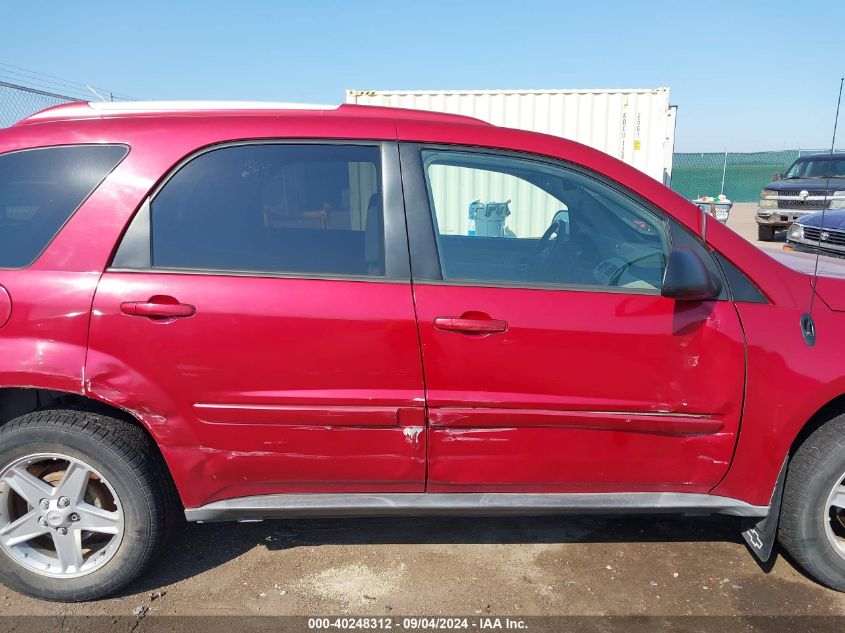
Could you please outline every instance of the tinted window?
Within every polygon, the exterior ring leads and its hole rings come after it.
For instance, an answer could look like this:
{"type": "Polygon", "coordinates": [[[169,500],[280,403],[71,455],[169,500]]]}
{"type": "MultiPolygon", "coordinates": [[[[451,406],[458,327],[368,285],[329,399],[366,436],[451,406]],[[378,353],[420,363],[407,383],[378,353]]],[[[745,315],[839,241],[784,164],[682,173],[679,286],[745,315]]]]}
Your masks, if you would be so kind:
{"type": "Polygon", "coordinates": [[[384,241],[379,148],[369,146],[254,144],[221,148],[203,154],[190,161],[171,178],[151,203],[151,218],[153,266],[166,268],[384,276],[384,241]]]}
{"type": "Polygon", "coordinates": [[[128,150],[123,146],[87,145],[44,148],[21,151],[0,155],[0,268],[24,268],[35,260],[79,206],[123,157],[128,150]]]}
{"type": "Polygon", "coordinates": [[[730,287],[733,300],[739,302],[762,303],[767,303],[767,300],[760,290],[748,278],[744,273],[719,253],[715,253],[717,259],[727,278],[730,287]]]}
{"type": "Polygon", "coordinates": [[[656,291],[661,287],[668,250],[668,233],[665,221],[614,189],[576,171],[527,159],[463,152],[424,150],[423,157],[436,228],[436,238],[444,279],[490,281],[523,284],[556,284],[611,287],[656,291]]]}

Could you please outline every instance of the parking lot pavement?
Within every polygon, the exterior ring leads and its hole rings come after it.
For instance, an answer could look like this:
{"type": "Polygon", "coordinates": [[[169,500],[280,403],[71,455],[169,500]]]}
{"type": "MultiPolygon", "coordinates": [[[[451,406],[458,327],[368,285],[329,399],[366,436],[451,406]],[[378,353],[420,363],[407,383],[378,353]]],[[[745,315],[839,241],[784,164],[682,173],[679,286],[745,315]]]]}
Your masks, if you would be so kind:
{"type": "Polygon", "coordinates": [[[758,207],[757,203],[736,203],[732,208],[727,225],[728,226],[759,247],[768,250],[782,250],[783,246],[786,241],[786,231],[781,231],[776,233],[774,241],[770,242],[757,241],[757,225],[754,218],[758,207]]]}
{"type": "Polygon", "coordinates": [[[754,561],[740,540],[738,519],[728,517],[605,516],[599,517],[319,519],[242,524],[187,525],[149,572],[120,597],[87,604],[68,605],[45,603],[0,589],[0,608],[7,614],[128,616],[146,606],[146,615],[190,615],[365,614],[398,616],[411,614],[572,615],[841,615],[845,609],[843,597],[808,580],[781,557],[767,575],[754,561]]]}
{"type": "MultiPolygon", "coordinates": [[[[768,573],[759,567],[741,542],[738,520],[730,517],[603,516],[595,517],[320,519],[241,524],[185,525],[146,575],[118,597],[93,603],[69,605],[39,602],[0,587],[0,614],[93,615],[152,617],[159,615],[337,615],[341,614],[402,615],[840,615],[845,614],[845,597],[811,582],[780,555],[768,573]]],[[[782,248],[782,243],[756,242],[755,205],[735,204],[729,226],[764,248],[782,248]]]]}

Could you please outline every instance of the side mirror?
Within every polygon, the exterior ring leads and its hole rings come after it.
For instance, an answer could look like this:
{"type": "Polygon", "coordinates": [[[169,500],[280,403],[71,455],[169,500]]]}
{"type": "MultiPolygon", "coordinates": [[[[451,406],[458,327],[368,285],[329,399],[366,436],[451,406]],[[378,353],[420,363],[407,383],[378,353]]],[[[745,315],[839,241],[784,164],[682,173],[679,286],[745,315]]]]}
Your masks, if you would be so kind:
{"type": "Polygon", "coordinates": [[[722,284],[721,279],[712,275],[698,254],[686,246],[678,246],[672,250],[669,256],[664,276],[661,294],[665,297],[686,301],[704,301],[718,297],[722,290],[722,284]]]}
{"type": "Polygon", "coordinates": [[[782,174],[779,172],[775,173],[774,172],[772,179],[773,181],[777,181],[781,179],[782,178],[782,174]]]}

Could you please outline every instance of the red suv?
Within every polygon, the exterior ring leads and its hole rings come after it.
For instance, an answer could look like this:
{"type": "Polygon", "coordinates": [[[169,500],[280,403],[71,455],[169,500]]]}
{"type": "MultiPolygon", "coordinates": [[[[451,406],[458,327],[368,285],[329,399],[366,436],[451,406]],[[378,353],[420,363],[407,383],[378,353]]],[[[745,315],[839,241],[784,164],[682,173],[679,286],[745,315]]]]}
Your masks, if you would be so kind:
{"type": "Polygon", "coordinates": [[[812,577],[842,591],[845,582],[845,279],[820,277],[811,318],[807,316],[812,277],[782,265],[654,180],[608,156],[561,138],[501,128],[458,116],[358,106],[324,107],[129,104],[70,104],[39,113],[0,134],[0,579],[21,592],[52,600],[88,600],[113,592],[141,573],[179,516],[202,522],[324,515],[661,512],[737,514],[751,548],[766,560],[776,539],[812,577]]]}

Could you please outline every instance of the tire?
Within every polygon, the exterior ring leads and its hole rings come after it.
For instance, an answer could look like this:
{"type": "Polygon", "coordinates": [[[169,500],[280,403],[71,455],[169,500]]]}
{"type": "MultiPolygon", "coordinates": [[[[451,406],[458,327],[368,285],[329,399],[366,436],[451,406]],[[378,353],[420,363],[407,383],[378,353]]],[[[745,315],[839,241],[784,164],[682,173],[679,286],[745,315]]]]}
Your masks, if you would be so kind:
{"type": "Polygon", "coordinates": [[[845,536],[845,510],[828,509],[828,503],[834,487],[842,485],[845,474],[845,415],[840,415],[825,424],[810,435],[799,448],[789,464],[784,489],[778,533],[779,541],[798,566],[816,581],[838,591],[845,591],[845,548],[845,538],[839,539],[840,535],[845,536]],[[834,542],[841,542],[842,548],[838,547],[834,542]]]}
{"type": "Polygon", "coordinates": [[[0,581],[17,591],[41,599],[66,602],[94,600],[116,592],[138,577],[163,543],[176,520],[178,510],[175,489],[156,446],[143,429],[134,424],[95,413],[71,410],[43,410],[21,416],[0,427],[0,506],[0,563],[0,581]],[[32,503],[24,500],[42,495],[45,489],[53,496],[32,503]]]}
{"type": "Polygon", "coordinates": [[[758,225],[758,241],[773,241],[775,234],[775,228],[768,226],[758,225]]]}

